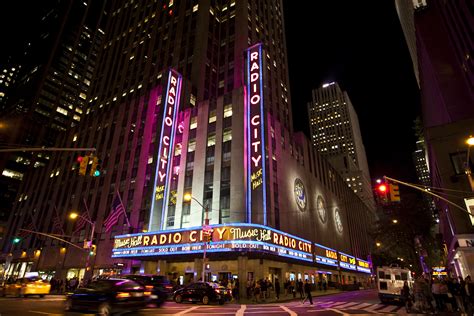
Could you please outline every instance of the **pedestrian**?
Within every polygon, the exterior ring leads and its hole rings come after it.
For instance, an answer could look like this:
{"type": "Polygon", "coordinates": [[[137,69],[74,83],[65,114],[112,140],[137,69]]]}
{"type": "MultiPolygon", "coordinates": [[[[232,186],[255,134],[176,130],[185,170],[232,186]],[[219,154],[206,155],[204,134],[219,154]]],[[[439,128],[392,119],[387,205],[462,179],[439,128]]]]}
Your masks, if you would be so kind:
{"type": "Polygon", "coordinates": [[[303,301],[302,304],[304,304],[306,300],[309,300],[311,306],[312,305],[313,305],[312,297],[311,292],[311,285],[308,280],[307,279],[304,285],[304,290],[306,294],[306,296],[303,301]]]}
{"type": "Polygon", "coordinates": [[[255,284],[254,289],[253,293],[254,291],[254,296],[256,304],[257,303],[259,303],[260,290],[261,288],[260,281],[256,281],[255,284]]]}
{"type": "Polygon", "coordinates": [[[302,280],[300,278],[297,283],[297,288],[300,295],[300,298],[303,299],[304,299],[305,295],[304,294],[304,285],[302,280]]]}
{"type": "Polygon", "coordinates": [[[236,279],[232,290],[232,296],[236,299],[234,300],[239,300],[239,288],[240,284],[239,283],[239,279],[236,279]]]}
{"type": "Polygon", "coordinates": [[[267,284],[266,280],[261,279],[261,284],[260,284],[262,296],[263,297],[263,301],[265,302],[267,295],[267,288],[268,284],[267,284]]]}
{"type": "Polygon", "coordinates": [[[278,278],[275,278],[275,283],[274,285],[275,289],[276,299],[279,300],[280,294],[280,284],[278,278]]]}
{"type": "Polygon", "coordinates": [[[289,289],[293,296],[293,298],[296,298],[296,291],[295,282],[296,281],[292,280],[291,279],[289,289]]]}
{"type": "Polygon", "coordinates": [[[327,290],[327,282],[325,278],[324,278],[322,282],[324,292],[325,291],[327,290]]]}
{"type": "Polygon", "coordinates": [[[408,313],[410,313],[413,305],[411,295],[409,286],[407,281],[404,281],[404,285],[402,289],[402,297],[404,301],[407,314],[408,313]]]}

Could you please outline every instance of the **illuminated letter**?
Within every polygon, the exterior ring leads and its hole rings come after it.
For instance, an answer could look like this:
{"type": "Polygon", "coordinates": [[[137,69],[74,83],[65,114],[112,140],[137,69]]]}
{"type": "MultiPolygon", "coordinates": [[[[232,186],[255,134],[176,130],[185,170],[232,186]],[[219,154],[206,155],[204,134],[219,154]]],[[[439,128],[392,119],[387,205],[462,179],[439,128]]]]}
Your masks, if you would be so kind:
{"type": "Polygon", "coordinates": [[[155,235],[154,234],[151,242],[151,245],[157,245],[158,243],[157,236],[155,235]]]}
{"type": "Polygon", "coordinates": [[[149,236],[144,236],[143,241],[143,246],[148,246],[148,245],[150,238],[149,236]]]}
{"type": "Polygon", "coordinates": [[[260,124],[259,117],[260,119],[260,115],[257,115],[253,116],[251,120],[251,124],[255,126],[256,125],[260,124]]]}
{"type": "Polygon", "coordinates": [[[259,52],[258,54],[258,52],[255,52],[251,53],[251,58],[250,59],[251,61],[257,59],[258,59],[259,52]]]}
{"type": "Polygon", "coordinates": [[[254,163],[255,167],[258,167],[259,162],[261,158],[261,156],[260,154],[257,158],[253,157],[252,156],[252,160],[254,163]]]}
{"type": "Polygon", "coordinates": [[[253,148],[254,146],[254,151],[257,152],[258,150],[258,146],[260,143],[260,141],[256,141],[252,142],[252,144],[253,148]]]}
{"type": "Polygon", "coordinates": [[[162,173],[160,170],[159,173],[160,182],[162,182],[164,178],[166,175],[166,173],[162,173]]]}
{"type": "MultiPolygon", "coordinates": [[[[259,68],[259,67],[257,63],[255,61],[252,65],[251,69],[249,70],[251,71],[260,69],[259,68]]],[[[253,77],[253,74],[259,74],[257,73],[253,73],[252,75],[253,77]]],[[[250,81],[254,81],[256,80],[252,80],[250,81]]]]}
{"type": "Polygon", "coordinates": [[[175,233],[173,237],[173,242],[176,243],[176,244],[181,242],[182,237],[181,233],[175,233]]]}
{"type": "Polygon", "coordinates": [[[177,80],[176,77],[172,76],[171,77],[171,83],[172,85],[176,85],[177,84],[177,80]]]}
{"type": "MultiPolygon", "coordinates": [[[[171,87],[169,91],[169,94],[175,96],[176,96],[175,88],[173,87],[171,87]]],[[[174,104],[174,100],[173,98],[173,103],[169,103],[171,104],[174,104]]]]}
{"type": "Polygon", "coordinates": [[[195,231],[191,231],[190,235],[189,236],[190,241],[195,242],[196,242],[196,236],[195,236],[197,232],[195,231]]]}
{"type": "Polygon", "coordinates": [[[165,242],[166,244],[166,236],[167,235],[164,234],[160,235],[160,245],[164,244],[165,242]]]}
{"type": "Polygon", "coordinates": [[[253,104],[254,105],[259,103],[260,101],[260,97],[259,95],[256,95],[252,96],[250,100],[251,104],[253,104]]]}
{"type": "Polygon", "coordinates": [[[165,123],[166,125],[171,127],[173,122],[172,123],[172,119],[171,118],[167,116],[165,119],[165,123]]]}
{"type": "Polygon", "coordinates": [[[277,233],[273,233],[273,243],[278,244],[278,234],[277,233]]]}
{"type": "Polygon", "coordinates": [[[163,142],[165,145],[169,145],[169,136],[164,136],[163,138],[163,142]]]}
{"type": "MultiPolygon", "coordinates": [[[[255,82],[254,81],[258,80],[259,76],[259,74],[257,73],[252,73],[251,76],[251,82],[255,82]]],[[[256,63],[253,64],[256,65],[256,63]]],[[[257,68],[259,67],[257,66],[256,66],[257,68]]],[[[252,68],[254,67],[253,65],[252,68]]]]}
{"type": "Polygon", "coordinates": [[[216,229],[219,235],[219,240],[222,240],[223,238],[223,233],[225,232],[226,228],[224,227],[220,228],[218,228],[216,229]]]}

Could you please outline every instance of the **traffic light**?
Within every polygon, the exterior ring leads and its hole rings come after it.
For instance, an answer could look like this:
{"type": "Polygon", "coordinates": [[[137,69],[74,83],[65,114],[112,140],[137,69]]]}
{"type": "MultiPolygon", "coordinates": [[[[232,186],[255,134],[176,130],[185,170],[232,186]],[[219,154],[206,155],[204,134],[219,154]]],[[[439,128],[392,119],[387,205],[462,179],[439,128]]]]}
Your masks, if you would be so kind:
{"type": "Polygon", "coordinates": [[[388,202],[388,197],[387,195],[388,191],[387,184],[383,182],[379,184],[378,184],[376,188],[377,195],[379,196],[382,202],[388,202]]]}
{"type": "Polygon", "coordinates": [[[94,256],[96,253],[96,245],[94,244],[92,244],[90,250],[89,254],[90,256],[94,256]]]}
{"type": "Polygon", "coordinates": [[[91,158],[92,163],[89,175],[96,177],[100,176],[101,172],[100,173],[101,165],[100,167],[101,161],[98,157],[94,156],[92,157],[91,158]]]}
{"type": "Polygon", "coordinates": [[[20,242],[21,240],[21,238],[19,237],[14,237],[12,241],[13,244],[16,244],[20,242]]]}
{"type": "Polygon", "coordinates": [[[80,163],[79,170],[79,175],[86,175],[88,163],[89,161],[89,157],[87,156],[80,156],[82,157],[78,157],[78,162],[80,163]]]}
{"type": "Polygon", "coordinates": [[[390,183],[389,186],[389,197],[391,202],[400,202],[400,195],[399,188],[398,184],[390,183]]]}

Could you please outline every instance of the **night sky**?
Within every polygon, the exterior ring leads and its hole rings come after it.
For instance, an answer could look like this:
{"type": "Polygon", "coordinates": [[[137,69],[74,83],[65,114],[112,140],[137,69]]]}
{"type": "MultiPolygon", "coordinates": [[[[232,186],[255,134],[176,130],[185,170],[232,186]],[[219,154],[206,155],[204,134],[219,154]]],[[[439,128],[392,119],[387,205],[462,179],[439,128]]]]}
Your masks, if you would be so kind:
{"type": "Polygon", "coordinates": [[[404,180],[417,181],[411,155],[415,148],[416,139],[414,135],[413,122],[420,112],[419,93],[410,57],[395,8],[394,1],[366,0],[360,1],[342,0],[320,1],[296,1],[284,0],[285,19],[291,94],[295,129],[304,131],[309,136],[309,128],[307,114],[307,104],[311,99],[311,89],[319,87],[323,82],[337,81],[343,90],[347,91],[358,115],[364,144],[366,149],[370,172],[372,178],[385,175],[404,180]]]}
{"type": "MultiPolygon", "coordinates": [[[[385,175],[412,181],[416,179],[415,170],[410,155],[415,149],[415,137],[413,131],[413,121],[420,112],[419,94],[409,54],[394,6],[394,1],[366,0],[297,1],[283,0],[285,13],[286,35],[288,50],[291,96],[295,129],[310,134],[307,116],[307,104],[311,99],[311,90],[328,81],[337,81],[343,89],[347,91],[359,117],[362,135],[367,154],[371,174],[373,178],[385,175]]],[[[7,43],[2,50],[0,63],[5,62],[6,54],[22,49],[18,39],[28,38],[28,25],[37,10],[41,8],[40,2],[33,1],[30,6],[26,6],[24,1],[9,1],[1,16],[2,35],[3,43],[7,43]],[[31,5],[36,2],[37,9],[31,5]]]]}

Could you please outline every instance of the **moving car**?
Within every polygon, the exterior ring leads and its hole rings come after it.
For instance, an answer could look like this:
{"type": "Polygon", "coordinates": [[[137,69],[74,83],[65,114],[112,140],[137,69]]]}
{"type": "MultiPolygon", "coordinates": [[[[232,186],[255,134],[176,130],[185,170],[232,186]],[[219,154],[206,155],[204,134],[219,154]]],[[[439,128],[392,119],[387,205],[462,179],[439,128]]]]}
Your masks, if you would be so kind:
{"type": "Polygon", "coordinates": [[[124,278],[136,281],[138,283],[143,285],[152,292],[151,297],[152,301],[159,306],[166,300],[170,297],[173,292],[173,286],[169,280],[165,276],[155,275],[125,275],[124,278]]]}
{"type": "Polygon", "coordinates": [[[389,266],[377,267],[377,280],[378,296],[382,303],[395,302],[403,302],[403,298],[401,292],[405,281],[407,281],[409,287],[412,288],[413,286],[413,281],[410,269],[405,269],[398,266],[393,265],[389,266]]]}
{"type": "Polygon", "coordinates": [[[201,302],[206,305],[213,301],[223,305],[225,301],[225,289],[221,288],[217,285],[213,283],[201,282],[195,282],[197,283],[192,283],[183,288],[176,290],[174,294],[173,298],[176,303],[189,302],[201,302]]]}
{"type": "Polygon", "coordinates": [[[81,310],[88,311],[94,311],[101,315],[106,316],[118,312],[134,312],[147,306],[150,302],[151,291],[147,291],[145,287],[132,280],[111,278],[102,280],[93,281],[86,286],[78,289],[72,294],[67,297],[64,310],[69,311],[81,310]]]}
{"type": "Polygon", "coordinates": [[[41,298],[50,293],[51,285],[38,277],[31,277],[29,278],[20,278],[16,280],[11,282],[7,282],[3,288],[2,294],[3,296],[10,295],[21,297],[26,297],[32,295],[39,295],[41,298]]]}

